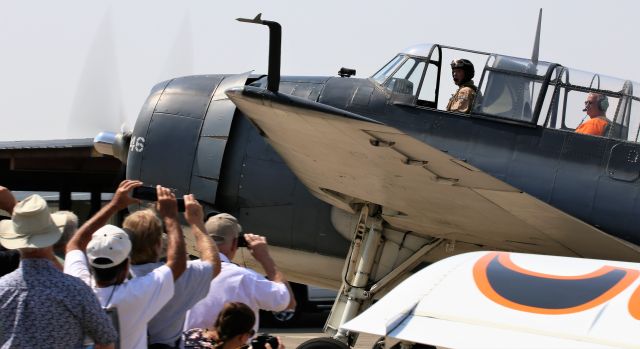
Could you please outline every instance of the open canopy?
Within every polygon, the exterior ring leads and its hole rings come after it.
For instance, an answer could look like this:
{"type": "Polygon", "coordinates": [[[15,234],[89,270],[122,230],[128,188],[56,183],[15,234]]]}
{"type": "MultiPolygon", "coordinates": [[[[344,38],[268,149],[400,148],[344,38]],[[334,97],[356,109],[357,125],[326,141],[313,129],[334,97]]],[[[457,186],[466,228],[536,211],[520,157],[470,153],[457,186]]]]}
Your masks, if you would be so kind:
{"type": "Polygon", "coordinates": [[[390,99],[396,103],[411,104],[421,107],[444,109],[450,93],[456,89],[449,76],[451,72],[449,64],[453,59],[466,58],[472,61],[475,67],[475,77],[480,93],[473,106],[473,113],[481,116],[571,131],[575,129],[586,117],[582,111],[587,93],[597,93],[606,96],[608,107],[605,115],[613,122],[604,137],[638,142],[638,125],[640,121],[640,92],[636,83],[631,81],[565,67],[560,64],[463,49],[434,44],[421,44],[404,49],[370,78],[390,93],[390,99]]]}

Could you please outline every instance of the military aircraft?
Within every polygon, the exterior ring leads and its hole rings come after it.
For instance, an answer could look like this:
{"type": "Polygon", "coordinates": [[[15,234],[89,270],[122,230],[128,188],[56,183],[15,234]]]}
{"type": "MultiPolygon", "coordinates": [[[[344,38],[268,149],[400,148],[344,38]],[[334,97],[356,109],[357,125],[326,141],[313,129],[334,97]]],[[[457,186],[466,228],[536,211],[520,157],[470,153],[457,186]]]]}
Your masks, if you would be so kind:
{"type": "MultiPolygon", "coordinates": [[[[210,212],[226,211],[238,216],[245,229],[267,235],[277,263],[293,281],[341,289],[325,328],[334,338],[304,344],[300,348],[327,347],[343,348],[355,342],[357,334],[339,328],[422,265],[464,252],[494,250],[640,262],[639,205],[640,147],[637,142],[639,121],[637,83],[581,71],[538,59],[540,20],[531,60],[436,44],[421,44],[401,51],[370,78],[354,78],[355,71],[343,67],[337,77],[280,76],[280,24],[259,17],[241,20],[270,27],[269,75],[251,73],[187,76],[162,82],[153,87],[130,134],[102,133],[95,138],[96,149],[126,161],[126,177],[175,188],[178,193],[195,193],[210,212]],[[450,83],[448,61],[462,57],[472,60],[478,71],[480,95],[469,114],[442,110],[455,86],[450,83]],[[608,97],[610,125],[603,137],[574,133],[581,121],[583,101],[591,91],[608,97]]],[[[253,264],[242,256],[240,263],[253,264]]]]}

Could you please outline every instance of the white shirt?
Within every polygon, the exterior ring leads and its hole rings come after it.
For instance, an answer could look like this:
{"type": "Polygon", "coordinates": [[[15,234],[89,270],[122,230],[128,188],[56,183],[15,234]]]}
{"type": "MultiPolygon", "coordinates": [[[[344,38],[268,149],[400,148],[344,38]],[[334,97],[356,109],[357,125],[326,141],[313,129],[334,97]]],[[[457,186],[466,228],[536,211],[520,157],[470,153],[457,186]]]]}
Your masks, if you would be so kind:
{"type": "MultiPolygon", "coordinates": [[[[174,295],[171,299],[153,318],[148,324],[149,344],[161,343],[173,346],[181,336],[186,316],[186,312],[207,295],[209,291],[209,287],[213,274],[213,267],[211,263],[198,260],[196,261],[188,261],[186,270],[175,282],[175,291],[174,295]]],[[[136,265],[131,265],[131,274],[135,277],[141,277],[152,272],[157,268],[163,265],[161,262],[136,265]]]]}
{"type": "Polygon", "coordinates": [[[120,285],[98,288],[92,283],[87,261],[84,253],[78,249],[68,252],[65,258],[64,273],[78,277],[91,286],[100,303],[104,307],[117,309],[119,322],[120,344],[120,349],[140,349],[147,348],[147,324],[160,309],[170,300],[174,293],[174,284],[171,269],[164,265],[155,269],[150,273],[142,277],[132,279],[120,285]]]}
{"type": "Polygon", "coordinates": [[[194,306],[187,314],[187,319],[185,323],[185,330],[193,328],[207,328],[212,329],[216,319],[224,304],[228,302],[242,302],[249,306],[254,312],[256,316],[256,322],[253,329],[257,331],[259,326],[258,319],[260,309],[275,311],[281,311],[286,309],[290,301],[290,294],[285,284],[271,281],[252,270],[244,268],[230,262],[224,254],[220,253],[221,265],[221,273],[211,281],[208,295],[194,306]]]}

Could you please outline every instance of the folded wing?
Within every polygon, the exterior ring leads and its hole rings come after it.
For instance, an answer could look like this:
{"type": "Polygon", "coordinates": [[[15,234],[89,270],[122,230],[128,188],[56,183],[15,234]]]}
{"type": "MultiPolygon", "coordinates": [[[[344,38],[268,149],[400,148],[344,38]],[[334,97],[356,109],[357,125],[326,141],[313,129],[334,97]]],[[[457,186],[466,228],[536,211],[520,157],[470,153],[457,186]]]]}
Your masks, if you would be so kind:
{"type": "Polygon", "coordinates": [[[383,207],[383,219],[392,226],[421,234],[476,244],[482,249],[493,249],[606,259],[640,261],[640,254],[637,247],[609,235],[481,171],[467,163],[452,157],[394,128],[355,114],[292,96],[271,93],[263,89],[247,86],[226,91],[229,97],[284,159],[291,169],[316,197],[336,207],[353,212],[363,203],[373,203],[383,207]]]}

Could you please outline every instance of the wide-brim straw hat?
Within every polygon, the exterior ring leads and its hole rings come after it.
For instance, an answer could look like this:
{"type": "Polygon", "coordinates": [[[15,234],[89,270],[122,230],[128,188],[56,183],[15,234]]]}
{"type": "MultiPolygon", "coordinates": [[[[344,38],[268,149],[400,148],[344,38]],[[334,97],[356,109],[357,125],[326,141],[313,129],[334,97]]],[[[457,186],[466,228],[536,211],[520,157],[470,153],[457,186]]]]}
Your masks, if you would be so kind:
{"type": "Polygon", "coordinates": [[[67,215],[63,213],[57,213],[51,214],[46,202],[41,196],[34,194],[19,202],[14,208],[11,220],[6,220],[0,221],[0,242],[6,249],[35,248],[42,248],[50,246],[59,240],[67,220],[67,215]]]}

